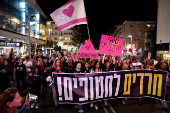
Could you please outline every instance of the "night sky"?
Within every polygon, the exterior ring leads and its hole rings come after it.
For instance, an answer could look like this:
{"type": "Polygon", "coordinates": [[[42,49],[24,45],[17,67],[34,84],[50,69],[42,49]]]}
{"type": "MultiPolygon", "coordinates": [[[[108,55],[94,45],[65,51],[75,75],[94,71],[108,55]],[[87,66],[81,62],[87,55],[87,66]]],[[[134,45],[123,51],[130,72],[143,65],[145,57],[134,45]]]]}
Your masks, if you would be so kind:
{"type": "MultiPolygon", "coordinates": [[[[106,34],[108,33],[108,29],[113,28],[118,24],[126,20],[146,21],[156,21],[157,19],[157,0],[92,0],[84,0],[85,7],[87,19],[89,27],[91,40],[96,49],[97,48],[99,47],[100,39],[102,34],[106,34]]],[[[45,0],[37,0],[37,2],[43,11],[46,15],[47,16],[47,20],[51,21],[50,13],[54,12],[56,9],[60,7],[64,4],[70,0],[48,0],[48,2],[45,0]]],[[[83,31],[83,37],[82,35],[83,40],[88,39],[87,26],[88,25],[80,25],[80,27],[83,31]]]]}

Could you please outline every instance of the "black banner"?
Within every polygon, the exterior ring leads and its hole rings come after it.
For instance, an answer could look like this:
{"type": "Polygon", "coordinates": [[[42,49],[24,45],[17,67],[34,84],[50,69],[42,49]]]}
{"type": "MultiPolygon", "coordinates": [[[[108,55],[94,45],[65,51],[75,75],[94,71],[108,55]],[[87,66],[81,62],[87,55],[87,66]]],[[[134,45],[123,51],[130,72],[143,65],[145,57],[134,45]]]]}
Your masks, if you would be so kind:
{"type": "Polygon", "coordinates": [[[72,104],[81,103],[87,103],[100,100],[106,100],[116,98],[137,98],[148,97],[152,97],[164,100],[165,99],[166,81],[167,76],[166,72],[162,71],[139,70],[134,70],[136,71],[117,71],[109,72],[78,74],[77,72],[76,74],[72,73],[53,73],[55,88],[56,88],[57,98],[59,103],[68,103],[72,104]]]}

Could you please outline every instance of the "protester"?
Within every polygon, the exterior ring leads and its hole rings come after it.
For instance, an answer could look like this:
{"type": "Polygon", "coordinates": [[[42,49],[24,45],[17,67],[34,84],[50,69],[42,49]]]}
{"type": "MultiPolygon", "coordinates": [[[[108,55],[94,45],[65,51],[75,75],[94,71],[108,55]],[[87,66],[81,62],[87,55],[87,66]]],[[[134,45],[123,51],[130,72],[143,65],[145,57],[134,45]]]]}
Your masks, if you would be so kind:
{"type": "Polygon", "coordinates": [[[34,52],[31,52],[31,62],[33,62],[34,54],[34,52]]]}
{"type": "MultiPolygon", "coordinates": [[[[41,78],[42,80],[43,78],[43,77],[45,69],[45,65],[42,59],[42,57],[38,57],[38,62],[37,63],[39,75],[41,78]]],[[[41,95],[40,95],[42,98],[43,94],[42,96],[43,86],[43,82],[41,80],[41,95]]],[[[40,55],[41,55],[41,54],[40,53],[40,55]]]]}
{"type": "MultiPolygon", "coordinates": [[[[91,73],[101,72],[102,70],[101,68],[100,70],[100,65],[99,61],[95,61],[94,63],[94,67],[91,69],[91,73]]],[[[90,107],[93,107],[93,103],[94,104],[95,109],[98,110],[97,102],[94,103],[92,102],[90,105],[90,107]]],[[[105,100],[105,104],[107,107],[107,102],[105,100]]]]}
{"type": "Polygon", "coordinates": [[[30,92],[30,94],[32,94],[38,96],[38,98],[37,102],[33,102],[33,104],[31,106],[32,109],[35,105],[36,103],[36,109],[40,108],[38,106],[39,101],[40,103],[40,99],[41,85],[41,78],[38,71],[39,71],[38,66],[37,67],[36,66],[33,72],[33,73],[28,74],[30,75],[30,78],[32,81],[30,92]]]}
{"type": "Polygon", "coordinates": [[[47,91],[47,85],[46,78],[48,77],[49,73],[49,71],[51,67],[50,63],[48,62],[48,58],[46,57],[44,57],[44,67],[45,67],[42,79],[42,82],[44,87],[43,87],[46,93],[47,91]]]}
{"type": "Polygon", "coordinates": [[[105,60],[105,55],[103,56],[102,65],[102,70],[105,72],[110,71],[114,71],[115,69],[114,65],[115,63],[114,55],[113,58],[113,62],[108,62],[110,61],[106,58],[105,60]]]}
{"type": "Polygon", "coordinates": [[[38,52],[38,54],[36,58],[37,62],[39,58],[42,58],[43,60],[43,54],[42,56],[41,52],[38,52]]]}
{"type": "Polygon", "coordinates": [[[34,70],[37,65],[36,55],[35,57],[34,55],[32,63],[33,64],[33,68],[34,70]]]}
{"type": "Polygon", "coordinates": [[[30,101],[28,99],[28,94],[26,97],[25,103],[19,111],[18,110],[17,108],[22,105],[22,99],[24,98],[20,97],[20,95],[17,89],[15,88],[10,88],[5,90],[1,92],[0,93],[0,113],[15,113],[13,112],[18,113],[16,112],[21,113],[27,113],[27,112],[30,108],[30,104],[29,106],[30,101]]]}
{"type": "Polygon", "coordinates": [[[0,77],[1,89],[2,91],[8,88],[9,81],[12,85],[13,81],[13,70],[11,66],[9,64],[8,59],[4,59],[2,66],[0,68],[1,72],[0,73],[0,77]]]}
{"type": "MultiPolygon", "coordinates": [[[[63,72],[62,68],[63,69],[61,66],[61,62],[58,58],[57,60],[55,60],[52,68],[51,69],[51,74],[53,77],[53,73],[62,73],[63,72]]],[[[57,109],[57,106],[58,104],[56,90],[54,84],[52,84],[51,87],[52,87],[53,97],[55,104],[55,109],[57,109]]],[[[52,80],[53,79],[49,80],[50,81],[46,80],[48,81],[46,82],[51,82],[52,80]]]]}
{"type": "Polygon", "coordinates": [[[23,63],[22,59],[19,59],[18,62],[20,63],[16,64],[15,69],[16,67],[16,73],[15,74],[17,82],[17,87],[19,92],[21,92],[21,87],[20,82],[22,82],[22,89],[23,91],[26,87],[26,79],[25,81],[26,73],[26,68],[24,64],[23,63]]]}
{"type": "Polygon", "coordinates": [[[33,66],[31,61],[29,61],[29,57],[28,56],[24,59],[26,60],[22,63],[24,64],[26,68],[26,73],[27,71],[26,76],[26,83],[29,84],[29,74],[31,71],[32,66],[33,66]]]}
{"type": "Polygon", "coordinates": [[[73,62],[73,58],[70,56],[69,55],[66,63],[65,61],[63,65],[64,69],[64,72],[67,73],[73,73],[74,71],[75,66],[75,62],[73,62]]]}
{"type": "Polygon", "coordinates": [[[90,69],[89,64],[87,61],[85,64],[85,68],[84,73],[90,73],[90,69]]]}
{"type": "Polygon", "coordinates": [[[4,58],[3,59],[3,55],[0,55],[0,66],[2,66],[4,58]]]}
{"type": "Polygon", "coordinates": [[[10,53],[10,56],[8,58],[9,64],[12,68],[12,70],[15,66],[15,58],[14,58],[12,53],[10,53]]]}
{"type": "MultiPolygon", "coordinates": [[[[76,69],[74,71],[75,75],[77,73],[83,73],[83,71],[81,69],[81,62],[77,62],[76,67],[76,69]]],[[[78,104],[74,107],[77,108],[79,109],[77,110],[81,113],[84,113],[83,108],[83,104],[78,104]]]]}
{"type": "Polygon", "coordinates": [[[53,55],[50,61],[50,64],[52,68],[54,62],[56,58],[55,59],[55,55],[53,55]]]}
{"type": "MultiPolygon", "coordinates": [[[[42,88],[44,88],[46,92],[47,90],[47,83],[45,80],[51,83],[52,90],[53,94],[53,98],[55,103],[55,107],[56,109],[58,104],[56,91],[53,79],[53,73],[74,73],[75,75],[79,73],[89,73],[105,72],[114,71],[129,70],[133,70],[148,69],[153,65],[151,60],[150,59],[147,63],[144,58],[140,58],[140,60],[138,60],[136,56],[128,57],[123,58],[123,60],[119,59],[122,57],[116,57],[109,55],[105,55],[99,59],[98,60],[90,58],[76,58],[73,52],[67,54],[65,50],[63,53],[61,52],[57,55],[57,59],[54,53],[51,57],[50,62],[49,62],[47,57],[42,56],[41,51],[40,53],[39,51],[37,56],[33,55],[33,57],[31,56],[33,62],[29,61],[29,59],[27,56],[25,60],[22,65],[22,62],[20,58],[19,60],[19,64],[16,65],[16,70],[17,86],[19,93],[21,90],[20,81],[22,82],[22,86],[24,89],[25,85],[26,84],[23,84],[25,80],[25,75],[27,71],[27,83],[28,81],[28,74],[32,81],[30,93],[36,95],[40,97],[42,93],[42,88]],[[140,61],[140,65],[133,67],[133,62],[137,62],[140,61]],[[24,72],[24,67],[20,70],[23,65],[24,64],[26,68],[25,73],[24,72]],[[32,66],[33,64],[33,72],[30,71],[32,66]],[[48,80],[48,77],[52,77],[48,80]],[[28,73],[30,73],[31,72],[30,76],[28,73]]],[[[150,69],[155,69],[155,68],[160,71],[169,71],[169,68],[167,64],[164,60],[160,60],[157,65],[150,69]]],[[[5,71],[5,76],[6,78],[0,78],[1,86],[1,90],[2,88],[4,90],[8,88],[8,85],[5,85],[5,84],[7,80],[9,84],[9,78],[13,76],[12,75],[12,74],[6,74],[10,71],[5,71]],[[3,83],[4,86],[2,86],[3,83]]],[[[79,113],[80,112],[84,112],[83,110],[83,106],[82,104],[78,104],[74,107],[78,108],[79,113]]],[[[90,107],[93,107],[93,105],[96,110],[98,109],[97,102],[90,103],[90,107]]],[[[165,100],[161,100],[162,105],[166,108],[168,108],[167,104],[165,100]]],[[[30,107],[32,107],[39,108],[38,103],[39,101],[35,103],[30,107]]],[[[115,99],[121,102],[125,105],[125,103],[123,99],[115,99]]],[[[141,105],[142,99],[137,99],[139,105],[141,105]]],[[[104,105],[108,107],[108,102],[104,100],[104,105]]],[[[14,60],[11,55],[10,60],[12,59],[12,63],[11,64],[13,65],[14,60]]],[[[5,69],[3,63],[3,67],[0,66],[1,70],[5,69]]],[[[11,68],[11,72],[12,72],[12,67],[6,65],[6,67],[11,68]]],[[[4,60],[5,61],[8,65],[8,61],[4,60]]],[[[2,58],[0,56],[0,63],[2,58]]],[[[11,78],[11,84],[13,79],[11,78]]],[[[0,76],[4,75],[4,74],[1,74],[0,76]]],[[[88,75],[90,74],[87,74],[84,76],[88,75]]]]}

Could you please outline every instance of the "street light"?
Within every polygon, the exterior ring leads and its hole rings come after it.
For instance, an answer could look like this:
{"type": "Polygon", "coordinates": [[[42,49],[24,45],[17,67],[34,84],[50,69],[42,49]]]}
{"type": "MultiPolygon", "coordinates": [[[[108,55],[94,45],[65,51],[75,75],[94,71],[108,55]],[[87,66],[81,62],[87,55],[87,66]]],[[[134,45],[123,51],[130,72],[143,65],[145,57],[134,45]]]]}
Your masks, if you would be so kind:
{"type": "Polygon", "coordinates": [[[29,15],[29,19],[28,17],[29,21],[28,19],[29,25],[29,31],[28,44],[28,56],[30,60],[31,47],[31,43],[30,34],[30,18],[31,18],[35,19],[36,18],[35,14],[31,14],[33,15],[29,15]]]}
{"type": "Polygon", "coordinates": [[[132,35],[129,35],[127,36],[131,38],[131,46],[132,44],[132,35]]]}
{"type": "Polygon", "coordinates": [[[51,33],[52,29],[48,29],[49,33],[50,37],[49,35],[49,40],[51,40],[51,33]]]}

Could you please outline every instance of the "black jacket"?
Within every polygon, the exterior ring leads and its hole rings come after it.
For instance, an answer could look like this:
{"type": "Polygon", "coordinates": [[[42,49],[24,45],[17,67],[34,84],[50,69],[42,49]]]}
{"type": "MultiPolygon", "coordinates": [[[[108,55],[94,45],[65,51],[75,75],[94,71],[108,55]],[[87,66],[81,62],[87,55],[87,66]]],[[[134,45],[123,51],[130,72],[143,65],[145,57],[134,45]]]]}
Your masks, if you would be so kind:
{"type": "Polygon", "coordinates": [[[32,74],[30,77],[30,78],[32,81],[30,93],[36,95],[40,95],[41,87],[41,78],[39,74],[35,75],[37,74],[33,73],[32,74]]]}
{"type": "Polygon", "coordinates": [[[15,75],[18,76],[26,76],[26,68],[24,64],[18,65],[20,64],[16,64],[15,69],[16,67],[16,71],[15,75]]]}
{"type": "Polygon", "coordinates": [[[0,67],[0,79],[6,79],[4,78],[8,79],[9,82],[10,80],[10,78],[12,82],[13,80],[13,70],[11,66],[7,65],[8,66],[2,65],[2,67],[0,67]]]}
{"type": "Polygon", "coordinates": [[[109,67],[109,68],[108,70],[104,64],[102,64],[102,70],[103,72],[114,71],[114,65],[112,63],[109,67]]]}

